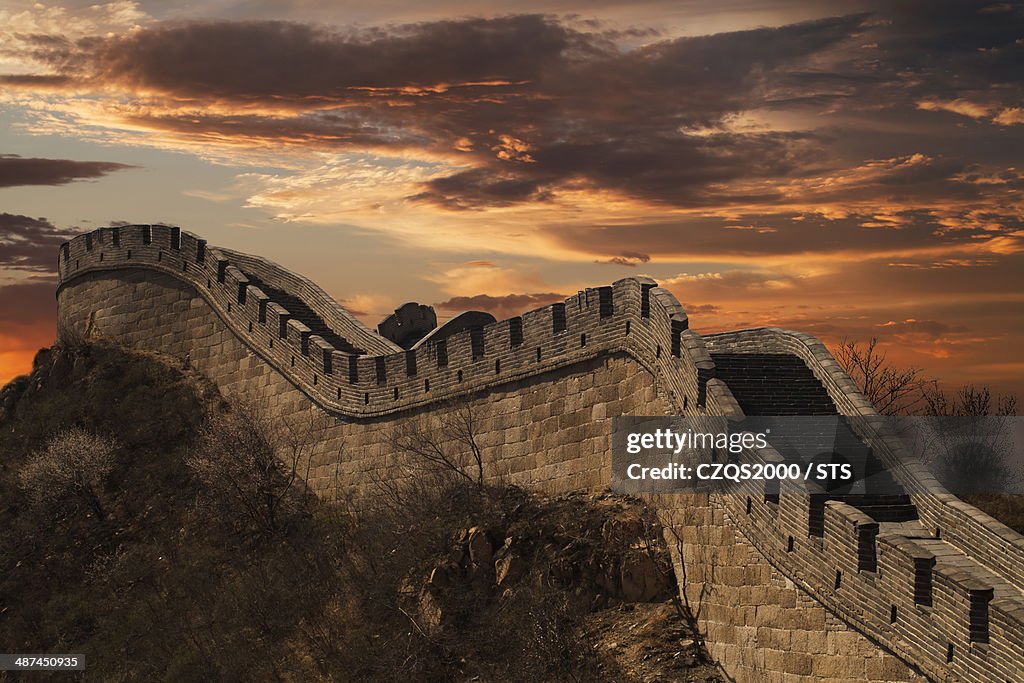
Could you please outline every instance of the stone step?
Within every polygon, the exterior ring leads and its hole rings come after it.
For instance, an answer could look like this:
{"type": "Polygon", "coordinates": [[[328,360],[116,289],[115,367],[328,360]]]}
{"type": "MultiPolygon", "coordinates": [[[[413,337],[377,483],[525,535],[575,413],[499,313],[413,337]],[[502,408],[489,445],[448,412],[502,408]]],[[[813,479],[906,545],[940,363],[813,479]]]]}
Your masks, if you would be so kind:
{"type": "MultiPolygon", "coordinates": [[[[755,354],[711,353],[716,366],[716,377],[726,383],[744,413],[749,416],[816,416],[839,415],[835,405],[825,388],[801,358],[790,354],[755,354]]],[[[917,510],[903,488],[892,476],[868,446],[851,430],[843,417],[833,430],[832,426],[809,424],[807,432],[768,440],[786,460],[803,462],[817,452],[846,454],[861,465],[858,469],[865,493],[840,493],[841,488],[827,495],[830,499],[842,500],[856,507],[880,522],[907,522],[918,518],[917,510]]]]}
{"type": "Polygon", "coordinates": [[[312,333],[320,336],[337,350],[345,353],[362,354],[366,351],[359,348],[338,334],[332,329],[303,301],[299,297],[269,285],[251,273],[245,273],[251,284],[259,288],[274,302],[282,306],[291,314],[292,318],[301,322],[311,329],[312,333]]]}

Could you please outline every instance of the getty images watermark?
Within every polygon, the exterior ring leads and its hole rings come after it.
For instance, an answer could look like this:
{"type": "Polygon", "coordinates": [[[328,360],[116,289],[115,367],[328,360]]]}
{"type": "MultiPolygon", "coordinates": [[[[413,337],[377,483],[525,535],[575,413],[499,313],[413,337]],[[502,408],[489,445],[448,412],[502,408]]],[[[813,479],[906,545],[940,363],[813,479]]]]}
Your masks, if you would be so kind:
{"type": "Polygon", "coordinates": [[[973,418],[917,417],[906,418],[825,416],[788,416],[784,417],[621,417],[613,419],[612,487],[618,492],[713,492],[754,484],[777,488],[785,480],[802,483],[811,489],[839,495],[900,495],[905,493],[891,470],[911,462],[925,466],[946,489],[955,494],[1024,494],[1024,417],[979,417],[973,418]]]}

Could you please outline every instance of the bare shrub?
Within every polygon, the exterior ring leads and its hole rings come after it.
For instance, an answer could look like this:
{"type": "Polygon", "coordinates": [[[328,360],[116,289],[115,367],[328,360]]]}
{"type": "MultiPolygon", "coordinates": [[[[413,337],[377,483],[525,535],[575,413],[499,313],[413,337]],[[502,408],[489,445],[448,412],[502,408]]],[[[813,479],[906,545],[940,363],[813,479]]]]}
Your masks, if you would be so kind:
{"type": "Polygon", "coordinates": [[[423,415],[416,419],[403,421],[391,430],[389,441],[394,453],[405,456],[414,468],[430,472],[450,473],[471,483],[480,489],[484,484],[484,455],[479,443],[479,420],[469,405],[448,405],[436,413],[423,415]]]}
{"type": "Polygon", "coordinates": [[[100,495],[104,481],[114,467],[117,444],[113,439],[95,434],[76,426],[53,435],[44,449],[37,451],[30,456],[19,474],[19,483],[34,502],[41,504],[56,502],[70,497],[87,505],[101,521],[106,518],[106,512],[102,504],[100,495]]]}
{"type": "Polygon", "coordinates": [[[878,338],[872,338],[866,343],[843,339],[835,352],[835,357],[854,381],[860,390],[872,403],[880,415],[902,415],[911,414],[924,403],[923,391],[927,384],[920,369],[911,367],[901,368],[888,361],[886,352],[878,348],[878,338]]]}
{"type": "Polygon", "coordinates": [[[59,315],[57,322],[57,332],[55,346],[66,351],[74,351],[79,350],[88,345],[88,339],[92,334],[95,322],[95,312],[89,314],[85,330],[81,329],[68,315],[59,315]]]}
{"type": "Polygon", "coordinates": [[[360,645],[343,649],[352,678],[363,680],[595,680],[593,650],[575,634],[590,605],[589,573],[607,565],[591,558],[574,563],[569,555],[585,556],[589,541],[577,539],[575,523],[599,536],[602,526],[588,517],[534,498],[517,487],[479,487],[469,478],[440,469],[396,487],[398,498],[380,494],[366,504],[349,540],[338,583],[356,597],[346,620],[346,642],[360,645]],[[493,559],[474,560],[467,544],[473,528],[481,529],[493,548],[500,548],[502,539],[514,535],[522,574],[499,589],[495,582],[493,559]],[[529,520],[531,536],[521,536],[521,526],[529,520]]]}
{"type": "Polygon", "coordinates": [[[1012,395],[993,395],[987,385],[980,388],[973,385],[965,385],[953,393],[943,391],[935,382],[925,388],[924,399],[928,407],[927,414],[935,416],[956,417],[1016,416],[1017,398],[1012,395]]]}
{"type": "Polygon", "coordinates": [[[314,441],[312,421],[299,418],[272,417],[267,410],[251,402],[237,401],[221,411],[211,414],[201,428],[195,444],[186,459],[186,465],[207,489],[212,502],[237,506],[261,531],[276,532],[295,514],[307,515],[314,498],[304,488],[311,464],[311,452],[314,441]]]}

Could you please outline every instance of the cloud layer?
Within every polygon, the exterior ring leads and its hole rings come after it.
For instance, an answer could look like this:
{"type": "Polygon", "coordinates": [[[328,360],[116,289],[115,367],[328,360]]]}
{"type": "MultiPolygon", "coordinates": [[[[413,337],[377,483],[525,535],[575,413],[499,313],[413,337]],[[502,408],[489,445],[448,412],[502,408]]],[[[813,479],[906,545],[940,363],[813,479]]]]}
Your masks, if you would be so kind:
{"type": "Polygon", "coordinates": [[[17,271],[56,275],[57,254],[60,244],[67,240],[73,233],[58,228],[46,219],[6,213],[0,213],[0,268],[8,272],[17,271]]]}
{"type": "Polygon", "coordinates": [[[76,180],[99,178],[112,172],[133,167],[121,163],[38,158],[24,158],[17,155],[0,155],[0,188],[31,185],[62,185],[76,180]]]}
{"type": "Polygon", "coordinates": [[[527,311],[542,307],[552,303],[563,301],[566,297],[562,294],[554,293],[532,293],[530,294],[512,294],[501,296],[482,295],[453,297],[445,301],[434,304],[436,308],[445,313],[459,313],[464,311],[477,310],[485,311],[490,313],[500,320],[515,316],[527,311]]]}
{"type": "MultiPolygon", "coordinates": [[[[747,29],[692,36],[541,14],[456,19],[437,8],[435,21],[358,27],[258,19],[260,4],[245,4],[246,20],[233,20],[222,6],[216,18],[158,22],[132,2],[108,3],[79,15],[54,9],[10,16],[0,55],[0,101],[21,114],[20,131],[184,152],[239,170],[232,185],[196,188],[190,196],[251,209],[283,221],[351,228],[423,260],[403,276],[411,288],[427,280],[442,312],[481,307],[503,317],[603,279],[638,273],[658,277],[689,304],[702,330],[771,323],[809,330],[829,338],[880,336],[915,354],[980,368],[986,354],[1010,363],[1009,332],[1020,330],[1024,237],[1024,16],[1020,3],[919,0],[895,3],[857,0],[820,5],[819,19],[747,29]]],[[[53,185],[120,170],[121,164],[0,157],[0,187],[30,181],[53,185]]],[[[13,237],[0,243],[0,264],[27,270],[50,261],[57,228],[15,215],[6,219],[13,237]]],[[[728,8],[762,12],[764,3],[738,2],[728,8]]],[[[360,310],[387,310],[392,302],[375,301],[360,310]]]]}
{"type": "MultiPolygon", "coordinates": [[[[470,214],[493,210],[530,212],[519,250],[560,249],[578,258],[628,266],[635,251],[647,256],[686,249],[715,255],[831,251],[927,252],[947,242],[953,250],[1008,250],[1020,240],[1024,174],[1001,159],[1021,143],[1017,126],[1024,93],[1024,17],[1019,6],[945,1],[868,7],[869,11],[774,27],[672,39],[643,28],[615,32],[599,24],[531,14],[357,29],[277,21],[150,22],[127,32],[71,38],[55,33],[17,34],[25,53],[22,73],[5,75],[14,100],[47,110],[34,124],[44,131],[101,130],[124,141],[236,158],[264,149],[291,172],[244,176],[250,204],[289,220],[352,221],[431,247],[504,241],[514,220],[496,219],[483,228],[470,214]],[[473,225],[468,239],[448,241],[422,228],[424,210],[445,214],[450,225],[473,225]],[[927,128],[974,126],[972,139],[992,152],[979,155],[962,134],[944,139],[927,128]],[[867,228],[902,229],[899,235],[870,235],[867,228]],[[996,151],[995,142],[1009,135],[1015,142],[996,151]]],[[[109,172],[119,165],[0,158],[1,177],[55,183],[109,172]]]]}

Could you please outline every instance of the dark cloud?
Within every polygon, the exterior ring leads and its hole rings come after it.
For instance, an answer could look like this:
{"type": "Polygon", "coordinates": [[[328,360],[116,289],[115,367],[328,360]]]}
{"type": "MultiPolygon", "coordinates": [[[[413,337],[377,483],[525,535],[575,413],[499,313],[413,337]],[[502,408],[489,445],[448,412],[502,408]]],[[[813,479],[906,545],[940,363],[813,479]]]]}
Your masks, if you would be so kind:
{"type": "MultiPolygon", "coordinates": [[[[111,39],[85,43],[88,71],[105,80],[187,97],[227,99],[250,102],[266,98],[307,101],[348,100],[355,95],[374,93],[359,89],[395,89],[449,85],[498,79],[513,81],[533,80],[541,76],[547,65],[563,58],[579,39],[578,34],[537,14],[485,20],[440,21],[392,28],[342,32],[319,26],[279,21],[223,22],[168,24],[111,39]]],[[[66,56],[58,49],[53,58],[67,64],[66,56]]]]}
{"type": "Polygon", "coordinates": [[[555,293],[530,293],[526,294],[511,294],[502,296],[479,295],[454,297],[448,300],[434,304],[437,309],[447,311],[459,312],[469,310],[478,310],[488,312],[495,316],[499,320],[514,316],[526,311],[564,300],[566,295],[555,293]]]}
{"type": "Polygon", "coordinates": [[[514,174],[496,174],[487,169],[475,169],[429,182],[425,191],[410,198],[425,201],[453,210],[478,209],[506,206],[527,201],[543,201],[552,197],[549,191],[542,189],[542,180],[514,174]]]}
{"type": "Polygon", "coordinates": [[[0,155],[0,188],[30,185],[61,185],[80,179],[99,178],[112,172],[133,167],[128,165],[110,162],[80,161],[39,158],[24,158],[17,155],[0,155]]]}
{"type": "Polygon", "coordinates": [[[27,216],[5,213],[0,213],[0,268],[56,273],[59,245],[71,237],[73,233],[58,228],[44,218],[32,218],[27,216]]]}
{"type": "Polygon", "coordinates": [[[530,155],[533,160],[510,169],[504,163],[481,159],[492,166],[460,173],[428,182],[424,192],[412,197],[449,208],[479,208],[508,205],[512,203],[550,199],[561,189],[577,188],[610,189],[638,198],[692,208],[718,206],[744,202],[767,202],[782,199],[778,190],[747,191],[730,187],[729,182],[758,178],[763,179],[784,177],[813,168],[816,149],[812,136],[795,133],[701,137],[669,136],[660,131],[639,130],[621,132],[617,138],[609,139],[600,129],[575,133],[572,140],[558,139],[546,145],[542,142],[532,145],[530,155]]]}
{"type": "Polygon", "coordinates": [[[70,76],[64,75],[30,74],[9,74],[7,75],[0,75],[0,84],[25,87],[26,86],[40,86],[61,87],[70,85],[74,83],[74,79],[70,76]]]}
{"type": "Polygon", "coordinates": [[[806,106],[821,111],[847,111],[863,119],[892,122],[917,109],[922,101],[948,101],[960,100],[992,109],[984,121],[990,121],[1003,107],[1018,106],[1024,94],[1024,49],[1019,41],[1024,32],[1024,7],[1018,2],[1001,4],[972,2],[968,0],[910,0],[899,2],[872,0],[866,4],[871,13],[856,41],[850,41],[839,48],[824,54],[814,70],[788,70],[770,81],[767,100],[777,108],[806,106]]]}
{"type": "MultiPolygon", "coordinates": [[[[541,229],[555,243],[575,251],[614,258],[628,248],[659,255],[663,259],[694,257],[747,258],[818,253],[822,255],[848,253],[869,255],[906,252],[944,247],[951,252],[961,250],[968,254],[962,263],[971,263],[972,254],[990,244],[998,252],[1024,251],[1024,221],[1009,210],[1002,214],[991,215],[963,212],[958,219],[963,225],[956,229],[949,229],[950,216],[938,216],[927,210],[897,212],[880,218],[872,214],[857,214],[841,218],[829,218],[816,214],[781,213],[777,214],[741,214],[740,222],[759,226],[757,230],[734,230],[735,217],[725,218],[695,216],[671,220],[632,224],[627,231],[618,225],[579,226],[555,224],[541,229]]],[[[893,264],[908,268],[908,263],[897,260],[893,264]]],[[[986,253],[982,250],[977,257],[984,259],[986,253]]]]}
{"type": "Polygon", "coordinates": [[[1024,81],[1024,51],[1019,41],[1024,23],[1024,6],[1020,2],[1004,3],[967,2],[962,0],[910,0],[898,3],[878,2],[878,11],[887,21],[879,24],[875,33],[881,49],[889,51],[894,58],[883,62],[890,69],[899,68],[921,79],[920,87],[954,89],[963,88],[982,89],[989,85],[1014,84],[1019,87],[1024,81]]]}
{"type": "Polygon", "coordinates": [[[763,103],[766,84],[778,70],[807,69],[818,52],[841,43],[859,30],[866,17],[855,15],[773,28],[662,41],[624,52],[614,42],[619,35],[562,23],[548,16],[525,16],[433,22],[391,28],[344,32],[289,22],[200,22],[160,25],[116,37],[87,39],[70,48],[65,42],[33,44],[38,59],[79,88],[116,87],[169,98],[169,106],[139,106],[129,123],[190,136],[207,136],[355,149],[407,146],[452,156],[460,149],[469,168],[430,182],[413,199],[452,209],[473,209],[550,199],[565,189],[596,188],[685,207],[772,199],[776,191],[734,191],[727,186],[736,180],[797,175],[818,164],[820,139],[805,133],[690,134],[689,128],[721,125],[727,116],[763,103]],[[238,114],[223,114],[223,105],[234,106],[238,114]]]}
{"type": "MultiPolygon", "coordinates": [[[[652,203],[692,209],[770,205],[808,196],[822,202],[885,196],[889,201],[922,202],[936,196],[984,200],[985,189],[950,179],[969,167],[970,145],[960,154],[931,154],[929,163],[897,168],[854,182],[791,188],[785,182],[838,173],[869,158],[843,159],[836,151],[856,155],[887,126],[906,125],[908,117],[960,117],[958,109],[989,125],[1007,107],[1024,99],[1024,20],[1020,6],[945,0],[884,3],[866,0],[869,11],[768,28],[659,40],[649,32],[616,33],[590,21],[562,21],[543,14],[440,21],[357,30],[281,21],[159,23],[118,36],[88,38],[75,43],[49,35],[23,38],[27,51],[48,73],[8,76],[8,84],[28,88],[121,89],[142,98],[126,123],[191,138],[349,150],[411,149],[457,159],[458,170],[425,183],[410,199],[453,210],[479,209],[553,200],[572,190],[608,191],[652,203]],[[751,111],[808,111],[821,116],[847,112],[878,124],[853,131],[842,126],[779,130],[735,125],[737,117],[751,111]]],[[[921,151],[890,139],[891,157],[921,151]]]]}
{"type": "Polygon", "coordinates": [[[731,186],[734,181],[798,176],[823,168],[820,137],[802,132],[737,133],[726,130],[725,117],[764,103],[765,80],[777,69],[807,64],[815,52],[852,36],[865,18],[850,16],[782,27],[665,41],[627,52],[605,51],[600,40],[584,59],[566,59],[551,65],[539,82],[523,87],[528,97],[508,101],[497,123],[483,110],[483,126],[469,120],[464,128],[480,167],[428,182],[424,191],[413,198],[452,208],[474,208],[551,198],[563,189],[607,189],[649,201],[687,207],[702,207],[780,199],[781,193],[769,188],[750,190],[731,186]]]}

